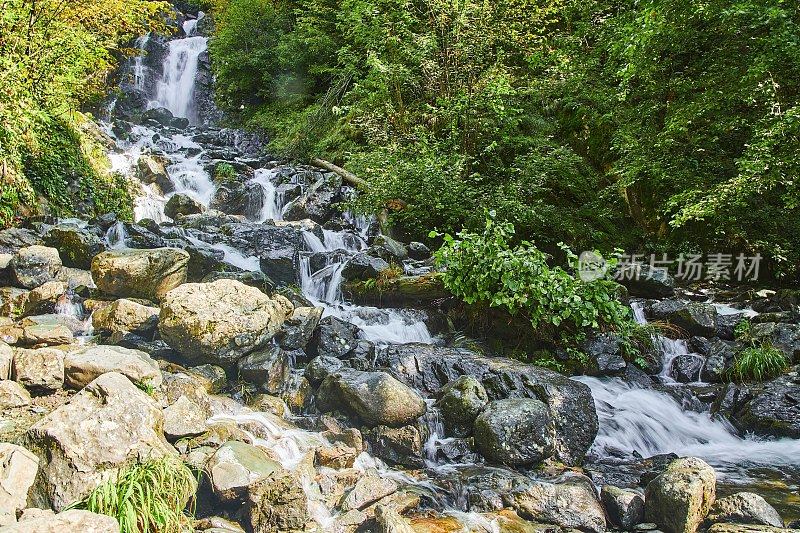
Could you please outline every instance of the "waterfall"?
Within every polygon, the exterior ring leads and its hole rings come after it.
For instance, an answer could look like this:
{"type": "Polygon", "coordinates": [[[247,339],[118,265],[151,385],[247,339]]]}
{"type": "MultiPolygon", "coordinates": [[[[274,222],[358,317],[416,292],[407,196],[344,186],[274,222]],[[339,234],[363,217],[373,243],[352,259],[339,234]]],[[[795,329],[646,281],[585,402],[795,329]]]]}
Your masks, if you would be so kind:
{"type": "Polygon", "coordinates": [[[146,91],[145,82],[146,82],[147,68],[144,63],[144,53],[151,37],[149,33],[135,40],[135,46],[140,52],[134,60],[133,75],[134,87],[139,90],[146,91]]]}
{"type": "MultiPolygon", "coordinates": [[[[208,38],[201,36],[190,36],[185,38],[170,41],[168,53],[164,63],[162,78],[158,83],[157,88],[156,102],[158,106],[168,109],[174,116],[187,118],[193,123],[195,119],[194,93],[200,57],[207,50],[208,38]]],[[[187,20],[182,27],[187,35],[193,34],[197,24],[197,20],[187,20]]]]}

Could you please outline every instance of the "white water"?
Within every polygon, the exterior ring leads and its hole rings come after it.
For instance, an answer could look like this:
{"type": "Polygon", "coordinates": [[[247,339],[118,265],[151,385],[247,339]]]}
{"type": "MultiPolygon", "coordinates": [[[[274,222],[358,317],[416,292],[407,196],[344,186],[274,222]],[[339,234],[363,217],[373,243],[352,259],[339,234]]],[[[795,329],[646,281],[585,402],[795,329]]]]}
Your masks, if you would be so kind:
{"type": "Polygon", "coordinates": [[[194,104],[195,86],[200,57],[207,49],[208,39],[203,36],[192,36],[197,24],[197,20],[187,20],[183,27],[185,32],[189,37],[170,41],[168,53],[164,63],[162,79],[157,84],[156,102],[159,107],[163,107],[171,111],[174,116],[189,119],[191,123],[195,121],[194,104]]]}
{"type": "Polygon", "coordinates": [[[134,59],[133,77],[134,75],[134,86],[136,89],[144,91],[147,71],[144,61],[144,51],[151,37],[149,33],[139,38],[135,41],[136,48],[142,52],[134,59]]]}

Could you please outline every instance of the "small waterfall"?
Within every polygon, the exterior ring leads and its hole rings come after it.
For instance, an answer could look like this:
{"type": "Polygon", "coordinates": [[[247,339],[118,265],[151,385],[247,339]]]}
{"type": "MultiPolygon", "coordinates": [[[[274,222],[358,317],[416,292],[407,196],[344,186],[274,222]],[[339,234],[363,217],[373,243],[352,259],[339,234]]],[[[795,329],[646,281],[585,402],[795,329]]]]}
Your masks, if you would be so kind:
{"type": "MultiPolygon", "coordinates": [[[[183,39],[176,39],[169,42],[169,50],[164,63],[162,77],[157,86],[156,102],[158,106],[168,109],[176,117],[188,118],[192,123],[195,119],[194,93],[200,57],[207,49],[208,38],[201,36],[191,36],[183,39]]],[[[187,20],[182,27],[187,35],[191,35],[196,28],[197,20],[187,20]]]]}
{"type": "Polygon", "coordinates": [[[121,221],[117,221],[108,229],[105,235],[105,241],[110,249],[121,249],[126,247],[127,232],[124,225],[121,221]]]}
{"type": "Polygon", "coordinates": [[[274,170],[257,169],[250,182],[260,186],[263,192],[262,207],[259,215],[258,222],[263,223],[269,220],[278,221],[283,220],[283,210],[285,206],[285,199],[284,195],[278,192],[272,180],[276,173],[274,170]]]}
{"type": "Polygon", "coordinates": [[[147,68],[144,63],[145,51],[151,37],[149,33],[136,39],[135,44],[136,48],[141,51],[134,60],[133,73],[133,83],[135,88],[142,91],[146,91],[147,68]]]}

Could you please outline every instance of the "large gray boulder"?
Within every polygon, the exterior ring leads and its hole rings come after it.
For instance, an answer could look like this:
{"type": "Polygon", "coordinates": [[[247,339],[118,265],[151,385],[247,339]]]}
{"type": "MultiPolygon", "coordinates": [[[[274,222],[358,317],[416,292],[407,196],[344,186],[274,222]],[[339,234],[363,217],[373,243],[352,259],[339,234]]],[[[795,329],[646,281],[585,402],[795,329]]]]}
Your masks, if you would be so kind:
{"type": "Polygon", "coordinates": [[[49,281],[54,281],[62,266],[62,262],[58,252],[55,248],[38,245],[34,245],[19,249],[12,259],[9,265],[13,280],[18,286],[30,289],[37,287],[49,281]]]}
{"type": "Polygon", "coordinates": [[[319,324],[324,310],[320,307],[296,307],[291,315],[286,321],[277,337],[279,345],[284,349],[289,350],[303,349],[310,341],[315,330],[319,324]]]}
{"type": "Polygon", "coordinates": [[[59,511],[84,498],[98,485],[115,477],[120,470],[137,461],[162,457],[177,453],[166,441],[162,433],[163,421],[162,411],[153,399],[139,389],[124,375],[112,372],[101,375],[72,398],[69,403],[60,407],[34,424],[26,434],[26,446],[40,459],[41,475],[34,490],[38,501],[59,511]]]}
{"type": "Polygon", "coordinates": [[[257,386],[264,392],[276,395],[282,391],[292,367],[289,354],[277,346],[272,345],[262,350],[258,350],[247,355],[238,361],[237,365],[239,373],[242,379],[257,386]]]}
{"type": "Polygon", "coordinates": [[[606,521],[604,509],[598,500],[594,486],[589,479],[582,475],[572,474],[556,482],[536,481],[516,489],[506,498],[511,506],[524,518],[534,521],[555,524],[564,528],[600,533],[606,531],[606,521]]]}
{"type": "Polygon", "coordinates": [[[0,526],[15,521],[17,512],[27,507],[30,499],[30,491],[37,476],[39,460],[36,456],[23,447],[3,442],[0,446],[0,526]]]}
{"type": "Polygon", "coordinates": [[[685,303],[672,300],[663,300],[655,304],[650,308],[650,312],[654,318],[667,321],[694,336],[715,337],[717,328],[717,310],[712,304],[696,302],[685,303]]]}
{"type": "Polygon", "coordinates": [[[248,490],[243,512],[245,523],[253,533],[267,533],[289,531],[301,531],[305,530],[306,523],[310,521],[308,498],[304,490],[302,481],[295,475],[285,471],[272,473],[268,478],[260,480],[252,484],[248,490]]]}
{"type": "Polygon", "coordinates": [[[204,413],[204,409],[190,400],[185,396],[181,396],[176,402],[164,409],[164,434],[170,441],[174,441],[187,437],[191,437],[199,435],[205,432],[207,428],[206,423],[206,417],[204,413]]]}
{"type": "Polygon", "coordinates": [[[766,383],[762,388],[753,394],[753,398],[748,402],[734,415],[737,422],[741,427],[759,434],[782,437],[800,438],[800,367],[794,367],[790,372],[766,383]]]}
{"type": "Polygon", "coordinates": [[[426,412],[426,405],[423,399],[416,391],[384,372],[365,372],[343,368],[325,378],[317,393],[318,406],[323,410],[334,411],[344,409],[358,416],[367,424],[373,426],[383,425],[397,427],[412,424],[426,412]]]}
{"type": "Polygon", "coordinates": [[[715,501],[711,508],[707,519],[707,523],[731,523],[750,524],[777,527],[783,527],[783,521],[777,511],[762,497],[756,494],[748,492],[740,492],[715,501]]]}
{"type": "Polygon", "coordinates": [[[163,339],[172,347],[188,359],[215,364],[229,368],[245,355],[262,347],[274,337],[292,310],[285,307],[285,303],[269,297],[257,289],[245,285],[237,281],[222,279],[212,283],[202,284],[186,284],[169,292],[163,300],[159,317],[159,330],[163,339]]]}
{"type": "Polygon", "coordinates": [[[12,374],[14,379],[28,389],[39,392],[51,392],[62,388],[64,383],[64,353],[60,350],[52,348],[26,349],[17,348],[14,351],[13,370],[12,374]]]}
{"type": "Polygon", "coordinates": [[[5,533],[116,533],[121,529],[116,518],[83,510],[71,509],[57,514],[47,511],[34,513],[28,518],[28,512],[24,513],[19,523],[0,528],[0,532],[5,533]]]}
{"type": "Polygon", "coordinates": [[[105,247],[101,239],[88,229],[66,224],[62,224],[51,228],[44,237],[45,244],[58,250],[64,266],[81,269],[90,269],[92,258],[103,251],[105,247]]]}
{"type": "Polygon", "coordinates": [[[120,297],[140,298],[158,302],[171,290],[186,282],[187,276],[187,267],[190,255],[185,251],[175,248],[156,248],[154,249],[131,249],[109,250],[94,257],[91,267],[92,276],[99,290],[105,293],[120,297]]]}
{"type": "Polygon", "coordinates": [[[477,418],[474,424],[474,437],[476,446],[483,456],[492,462],[514,466],[530,465],[539,463],[554,453],[549,429],[550,423],[549,409],[546,404],[536,399],[524,398],[514,398],[492,401],[477,418]]]}
{"type": "Polygon", "coordinates": [[[712,467],[700,459],[688,456],[671,462],[661,474],[648,483],[645,495],[645,519],[656,524],[666,533],[694,533],[705,518],[714,502],[716,494],[716,475],[712,467]]]}
{"type": "Polygon", "coordinates": [[[482,384],[476,378],[469,376],[462,376],[448,383],[441,391],[441,396],[436,405],[441,410],[444,426],[448,435],[459,437],[465,437],[472,433],[473,425],[476,419],[488,402],[488,396],[482,384]]]}
{"type": "Polygon", "coordinates": [[[100,345],[83,348],[76,351],[67,353],[64,360],[65,376],[66,385],[75,389],[81,389],[100,376],[109,372],[116,372],[126,376],[135,384],[157,387],[162,384],[162,375],[157,362],[144,352],[117,346],[100,345]]]}
{"type": "MultiPolygon", "coordinates": [[[[531,398],[540,400],[548,406],[550,417],[548,427],[557,460],[572,465],[581,464],[586,453],[594,441],[598,428],[598,421],[593,398],[587,386],[555,372],[507,358],[485,357],[464,349],[438,347],[422,344],[405,344],[376,349],[375,366],[384,368],[403,383],[430,396],[437,396],[445,384],[463,375],[472,376],[484,386],[489,400],[499,400],[509,398],[531,398]]],[[[372,361],[363,361],[366,366],[372,365],[372,361]]]]}
{"type": "Polygon", "coordinates": [[[177,193],[171,197],[167,202],[164,209],[165,215],[173,219],[177,218],[179,216],[184,216],[201,213],[204,209],[203,205],[188,195],[181,193],[177,193]]]}

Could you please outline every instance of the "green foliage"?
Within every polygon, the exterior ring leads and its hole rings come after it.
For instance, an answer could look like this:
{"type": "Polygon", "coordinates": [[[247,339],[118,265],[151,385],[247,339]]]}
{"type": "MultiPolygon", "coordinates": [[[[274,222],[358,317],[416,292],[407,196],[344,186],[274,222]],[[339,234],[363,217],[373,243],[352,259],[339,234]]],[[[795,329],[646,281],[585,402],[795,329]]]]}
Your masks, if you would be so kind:
{"type": "MultiPolygon", "coordinates": [[[[548,266],[546,255],[529,242],[523,241],[513,247],[511,243],[515,228],[508,222],[500,223],[488,217],[483,233],[460,232],[455,238],[447,234],[443,235],[444,244],[435,254],[437,265],[446,268],[443,279],[446,289],[469,304],[482,303],[502,309],[513,315],[522,314],[539,334],[550,334],[568,348],[574,349],[590,330],[602,329],[622,332],[631,327],[632,322],[630,310],[614,298],[615,288],[613,283],[603,280],[584,282],[561,268],[548,266]]],[[[581,359],[576,352],[574,358],[581,359]]]]}
{"type": "Polygon", "coordinates": [[[217,164],[214,169],[213,174],[213,178],[215,182],[223,184],[230,182],[235,180],[237,175],[234,167],[229,163],[223,162],[217,164]]]}
{"type": "Polygon", "coordinates": [[[736,354],[731,372],[732,378],[740,382],[749,381],[761,382],[779,375],[785,371],[789,364],[789,360],[782,351],[768,344],[763,344],[759,346],[752,346],[745,348],[736,354]]]}
{"type": "Polygon", "coordinates": [[[122,471],[114,481],[107,482],[94,489],[86,499],[75,507],[115,517],[119,521],[121,533],[144,533],[148,532],[171,533],[179,533],[192,530],[192,517],[184,513],[188,503],[193,500],[197,487],[197,481],[192,471],[177,458],[168,457],[135,464],[122,471]]]}

